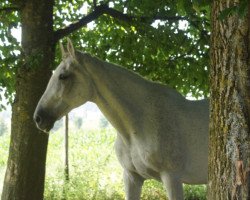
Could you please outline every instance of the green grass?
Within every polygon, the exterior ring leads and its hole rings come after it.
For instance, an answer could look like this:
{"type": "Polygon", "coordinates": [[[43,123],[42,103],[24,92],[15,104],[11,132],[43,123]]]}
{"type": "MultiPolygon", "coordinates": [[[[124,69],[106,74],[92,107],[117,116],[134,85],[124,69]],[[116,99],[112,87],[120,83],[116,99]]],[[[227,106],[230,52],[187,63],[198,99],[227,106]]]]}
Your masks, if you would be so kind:
{"type": "Polygon", "coordinates": [[[6,166],[7,165],[7,161],[9,148],[10,137],[9,134],[5,134],[1,136],[0,137],[0,198],[1,196],[3,185],[4,178],[6,166]]]}
{"type": "MultiPolygon", "coordinates": [[[[115,131],[112,129],[102,129],[104,130],[81,131],[70,133],[70,140],[69,144],[70,154],[69,158],[70,164],[70,181],[64,181],[63,158],[63,135],[59,133],[51,134],[48,154],[47,171],[46,182],[45,199],[50,200],[50,199],[85,200],[107,200],[111,199],[120,200],[125,199],[124,194],[122,178],[122,169],[116,158],[113,146],[116,135],[115,131]]],[[[142,200],[162,200],[166,199],[166,194],[161,183],[153,180],[147,180],[144,184],[142,192],[142,200]]],[[[204,185],[198,186],[193,186],[185,185],[185,199],[190,200],[206,200],[206,188],[204,185]]]]}
{"type": "Polygon", "coordinates": [[[10,139],[10,135],[6,133],[7,134],[2,134],[4,135],[0,136],[0,168],[5,168],[5,167],[7,163],[8,154],[9,148],[10,139]]]}
{"type": "MultiPolygon", "coordinates": [[[[109,128],[108,129],[87,131],[70,130],[69,137],[69,167],[70,177],[69,181],[66,181],[64,175],[64,138],[62,130],[50,135],[48,150],[46,169],[46,175],[44,199],[47,200],[124,200],[125,196],[123,188],[122,173],[122,168],[118,162],[114,150],[114,141],[116,137],[116,133],[113,129],[109,128]]],[[[142,192],[142,200],[166,200],[165,191],[163,188],[162,183],[152,180],[147,180],[144,184],[142,192]]],[[[198,186],[191,186],[185,185],[185,200],[206,200],[206,188],[204,185],[198,186]]],[[[7,163],[7,159],[9,147],[9,135],[6,134],[0,137],[0,169],[4,169],[7,163]]],[[[2,183],[4,175],[4,170],[0,171],[0,194],[1,196],[2,183]]]]}
{"type": "Polygon", "coordinates": [[[64,157],[63,155],[64,149],[63,145],[64,143],[62,134],[56,133],[51,135],[49,145],[47,161],[47,169],[45,199],[120,199],[124,199],[122,187],[122,169],[116,160],[113,146],[113,142],[116,135],[111,130],[107,129],[107,130],[98,131],[78,132],[70,133],[69,144],[69,161],[70,181],[64,181],[64,157]]]}

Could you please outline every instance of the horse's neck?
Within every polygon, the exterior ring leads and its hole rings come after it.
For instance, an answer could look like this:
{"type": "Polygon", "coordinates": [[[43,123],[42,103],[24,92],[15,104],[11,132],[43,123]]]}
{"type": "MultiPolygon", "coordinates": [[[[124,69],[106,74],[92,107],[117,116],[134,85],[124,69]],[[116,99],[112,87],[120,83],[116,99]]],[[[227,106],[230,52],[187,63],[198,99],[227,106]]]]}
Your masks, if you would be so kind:
{"type": "Polygon", "coordinates": [[[94,63],[90,64],[88,67],[95,85],[96,91],[96,97],[94,101],[100,109],[116,129],[127,138],[126,134],[129,134],[135,131],[135,121],[141,117],[141,110],[143,106],[144,99],[146,95],[148,82],[139,76],[127,70],[121,68],[112,64],[106,63],[99,60],[94,60],[94,63]]]}

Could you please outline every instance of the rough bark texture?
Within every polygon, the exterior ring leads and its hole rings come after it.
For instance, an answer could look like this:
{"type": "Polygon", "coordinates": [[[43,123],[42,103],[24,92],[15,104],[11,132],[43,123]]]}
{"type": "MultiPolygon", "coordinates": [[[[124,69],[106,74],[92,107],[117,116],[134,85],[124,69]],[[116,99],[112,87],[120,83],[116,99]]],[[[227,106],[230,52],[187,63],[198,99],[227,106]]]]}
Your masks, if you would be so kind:
{"type": "Polygon", "coordinates": [[[209,200],[245,199],[250,199],[250,132],[250,42],[250,33],[249,16],[242,18],[235,14],[222,20],[218,19],[219,13],[226,8],[234,5],[238,2],[234,0],[213,0],[212,13],[211,69],[211,84],[210,141],[208,197],[209,200]]]}
{"type": "Polygon", "coordinates": [[[22,46],[24,58],[23,66],[19,66],[17,74],[16,89],[16,97],[12,109],[12,115],[11,140],[8,163],[4,182],[4,186],[2,196],[2,200],[38,200],[43,199],[45,169],[46,153],[48,140],[48,136],[37,129],[32,119],[33,113],[39,98],[44,90],[50,75],[53,59],[54,61],[54,49],[52,23],[53,1],[49,0],[26,0],[21,10],[22,38],[22,46]]]}

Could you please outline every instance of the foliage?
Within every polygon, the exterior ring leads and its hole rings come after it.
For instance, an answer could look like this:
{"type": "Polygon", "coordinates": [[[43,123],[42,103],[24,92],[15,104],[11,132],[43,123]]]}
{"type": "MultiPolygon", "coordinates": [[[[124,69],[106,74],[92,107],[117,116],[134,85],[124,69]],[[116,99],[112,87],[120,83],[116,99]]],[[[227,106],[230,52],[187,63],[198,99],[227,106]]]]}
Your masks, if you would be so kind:
{"type": "MultiPolygon", "coordinates": [[[[151,0],[142,1],[132,0],[128,1],[118,0],[101,1],[79,0],[65,1],[59,0],[55,0],[54,13],[54,28],[56,32],[69,24],[77,22],[88,14],[95,12],[101,5],[106,5],[112,12],[107,12],[95,18],[91,21],[91,25],[85,26],[70,35],[79,49],[89,52],[105,60],[117,63],[137,72],[151,80],[163,82],[177,89],[185,95],[189,93],[196,97],[208,95],[208,74],[209,68],[208,59],[210,27],[209,21],[210,11],[210,0],[194,1],[189,0],[173,1],[164,1],[156,0],[153,4],[151,0]],[[88,13],[83,13],[85,7],[88,13]]],[[[20,17],[18,11],[23,7],[16,2],[14,6],[10,1],[6,0],[0,3],[0,55],[1,59],[0,74],[0,88],[5,88],[4,93],[0,91],[0,102],[3,94],[11,103],[13,98],[16,71],[22,62],[20,44],[13,35],[13,30],[20,27],[20,17]]],[[[58,63],[60,57],[57,48],[57,54],[56,63],[58,63]]]]}
{"type": "MultiPolygon", "coordinates": [[[[19,17],[17,12],[11,12],[14,10],[8,9],[4,10],[0,10],[0,66],[0,103],[4,97],[6,99],[10,102],[11,102],[13,101],[13,97],[15,77],[16,67],[19,61],[20,49],[20,45],[15,37],[13,37],[12,33],[13,29],[17,28],[19,25],[19,17]],[[5,90],[1,89],[5,87],[5,90]]],[[[0,4],[0,9],[3,8],[10,8],[10,3],[7,1],[1,1],[0,4]]],[[[0,104],[0,111],[4,108],[3,104],[0,104]]]]}
{"type": "Polygon", "coordinates": [[[206,193],[207,189],[205,185],[199,185],[195,186],[189,185],[185,185],[184,192],[185,199],[190,200],[195,200],[199,199],[200,200],[206,200],[206,193]]]}
{"type": "MultiPolygon", "coordinates": [[[[104,59],[119,64],[137,72],[151,80],[165,83],[175,88],[185,95],[190,92],[196,97],[208,95],[208,72],[209,68],[208,61],[209,58],[208,53],[209,47],[208,43],[209,39],[209,14],[210,12],[208,4],[200,6],[199,4],[193,5],[191,1],[181,1],[187,3],[181,6],[179,1],[154,1],[153,5],[151,1],[144,1],[142,5],[140,1],[111,1],[114,9],[127,13],[131,16],[138,16],[137,20],[130,22],[119,20],[108,15],[103,15],[96,20],[92,27],[87,27],[78,31],[71,36],[82,50],[87,51],[104,59]],[[168,20],[151,20],[156,16],[166,17],[168,20]],[[151,19],[143,23],[140,19],[147,15],[151,19]]],[[[91,11],[93,6],[89,5],[91,11]]]]}

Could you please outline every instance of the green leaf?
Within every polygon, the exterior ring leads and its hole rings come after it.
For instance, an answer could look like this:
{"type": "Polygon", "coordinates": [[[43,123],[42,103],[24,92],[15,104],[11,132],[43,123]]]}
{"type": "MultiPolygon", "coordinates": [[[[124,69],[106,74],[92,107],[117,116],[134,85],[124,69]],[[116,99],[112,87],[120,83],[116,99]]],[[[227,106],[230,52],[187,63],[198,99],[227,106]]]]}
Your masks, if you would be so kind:
{"type": "MultiPolygon", "coordinates": [[[[209,58],[208,54],[210,21],[209,23],[210,0],[178,0],[168,0],[164,1],[160,0],[155,0],[153,4],[151,0],[140,1],[136,0],[125,1],[123,0],[112,1],[113,8],[121,12],[126,11],[126,14],[139,17],[136,23],[125,22],[107,15],[103,15],[94,21],[94,26],[87,26],[69,35],[78,49],[88,52],[105,60],[119,64],[140,74],[152,80],[168,84],[186,94],[190,92],[195,95],[199,95],[201,90],[208,95],[208,78],[209,58]],[[160,21],[157,27],[152,27],[153,17],[160,16],[172,17],[181,16],[186,18],[188,24],[186,30],[180,30],[179,24],[179,20],[168,20],[160,21]],[[148,23],[143,23],[139,20],[142,15],[151,18],[148,23]],[[194,77],[198,77],[196,82],[194,77]],[[200,66],[199,70],[196,69],[200,66]]],[[[0,42],[1,40],[0,51],[1,60],[0,67],[0,87],[6,88],[6,93],[11,100],[14,92],[15,78],[15,73],[19,66],[21,59],[16,53],[21,51],[20,44],[10,34],[10,29],[20,23],[20,17],[17,12],[5,14],[0,13],[0,42]]],[[[55,0],[54,11],[54,31],[76,22],[86,14],[81,11],[82,4],[87,4],[89,13],[94,11],[93,1],[89,0],[77,0],[69,1],[55,0]]],[[[36,52],[29,62],[39,62],[39,52],[36,52]]],[[[58,48],[56,54],[55,67],[62,59],[58,48]]],[[[244,4],[240,4],[239,12],[244,14],[244,10],[246,1],[244,0],[244,4]]],[[[10,6],[8,1],[2,1],[0,6],[10,6]]],[[[221,16],[227,16],[227,12],[221,16]]],[[[100,4],[100,0],[96,3],[100,4]]]]}

